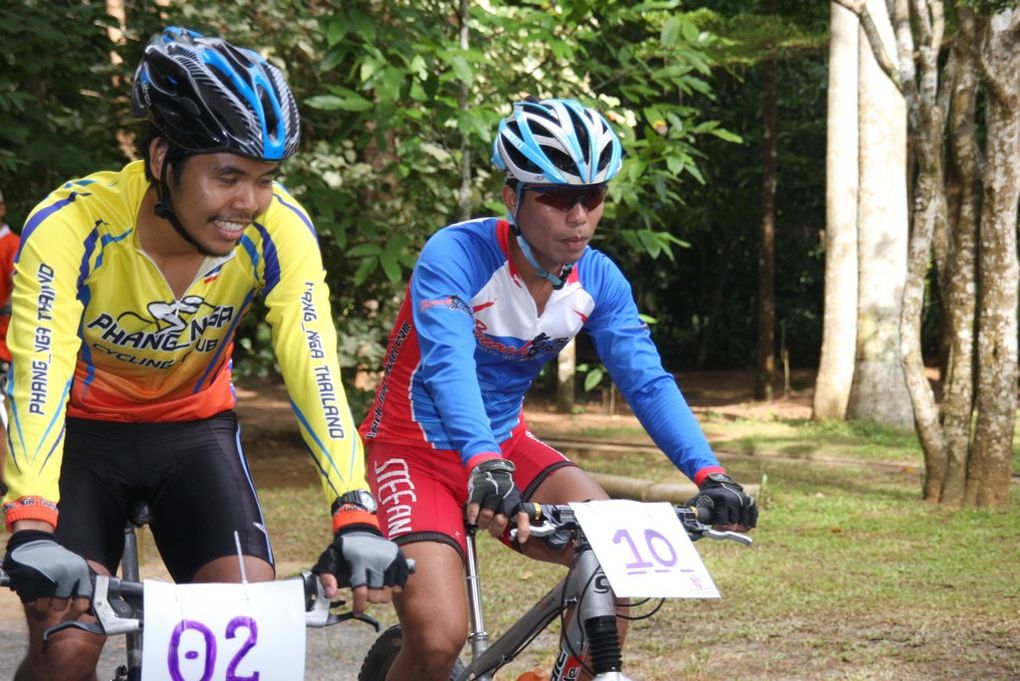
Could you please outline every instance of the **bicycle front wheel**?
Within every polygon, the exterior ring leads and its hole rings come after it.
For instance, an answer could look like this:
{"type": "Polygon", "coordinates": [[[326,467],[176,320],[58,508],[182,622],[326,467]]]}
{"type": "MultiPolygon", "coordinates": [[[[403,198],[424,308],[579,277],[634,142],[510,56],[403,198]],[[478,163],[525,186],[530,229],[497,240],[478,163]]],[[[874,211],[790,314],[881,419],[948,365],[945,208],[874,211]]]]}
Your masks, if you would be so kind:
{"type": "MultiPolygon", "coordinates": [[[[390,627],[379,636],[366,654],[358,676],[358,681],[385,681],[389,671],[402,646],[402,627],[398,624],[390,627]]],[[[450,680],[454,681],[461,673],[464,667],[460,660],[457,660],[450,674],[450,680]]]]}

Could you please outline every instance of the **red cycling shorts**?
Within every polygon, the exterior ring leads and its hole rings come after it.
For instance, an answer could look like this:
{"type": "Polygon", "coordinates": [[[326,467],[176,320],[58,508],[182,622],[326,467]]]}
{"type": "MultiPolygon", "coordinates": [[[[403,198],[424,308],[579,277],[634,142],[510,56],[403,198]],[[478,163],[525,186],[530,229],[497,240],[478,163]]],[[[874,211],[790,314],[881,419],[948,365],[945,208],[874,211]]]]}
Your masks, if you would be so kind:
{"type": "MultiPolygon", "coordinates": [[[[412,444],[369,441],[367,445],[368,481],[379,505],[378,516],[383,534],[399,545],[422,541],[437,541],[449,544],[465,555],[464,509],[467,501],[467,470],[462,466],[457,450],[434,449],[426,444],[412,444]]],[[[529,500],[541,483],[554,471],[562,467],[575,465],[561,453],[535,438],[522,423],[500,447],[503,456],[515,465],[514,479],[525,501],[529,500]]]]}

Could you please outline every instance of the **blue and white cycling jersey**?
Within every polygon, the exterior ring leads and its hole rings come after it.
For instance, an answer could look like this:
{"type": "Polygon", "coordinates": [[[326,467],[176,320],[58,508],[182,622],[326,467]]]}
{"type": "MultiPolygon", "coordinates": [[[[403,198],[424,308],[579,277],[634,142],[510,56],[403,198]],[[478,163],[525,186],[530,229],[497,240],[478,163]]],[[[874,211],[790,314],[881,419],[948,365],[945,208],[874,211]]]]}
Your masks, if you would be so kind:
{"type": "Polygon", "coordinates": [[[499,444],[523,423],[522,408],[526,392],[542,368],[582,329],[588,333],[613,380],[653,440],[686,475],[696,482],[722,469],[674,380],[663,368],[646,324],[640,320],[630,287],[620,270],[607,256],[589,247],[576,265],[563,288],[553,292],[540,316],[535,302],[510,259],[511,226],[504,220],[485,218],[452,225],[436,233],[425,246],[416,265],[389,341],[383,378],[361,432],[366,441],[415,444],[459,452],[463,464],[470,468],[478,457],[500,456],[499,444]]]}

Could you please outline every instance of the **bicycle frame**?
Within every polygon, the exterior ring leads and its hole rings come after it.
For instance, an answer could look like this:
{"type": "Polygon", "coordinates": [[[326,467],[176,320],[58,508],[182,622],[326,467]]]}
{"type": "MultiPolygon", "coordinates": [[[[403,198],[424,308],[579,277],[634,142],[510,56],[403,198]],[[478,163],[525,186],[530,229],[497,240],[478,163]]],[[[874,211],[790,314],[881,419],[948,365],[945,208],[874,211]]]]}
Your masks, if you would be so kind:
{"type": "MultiPolygon", "coordinates": [[[[553,548],[574,547],[574,559],[566,576],[511,625],[501,636],[491,643],[484,625],[475,540],[476,528],[466,527],[466,582],[469,611],[469,637],[472,660],[466,667],[458,659],[450,673],[450,681],[491,681],[492,675],[521,653],[537,635],[562,613],[570,611],[560,636],[560,651],[552,672],[551,681],[575,681],[583,670],[594,674],[595,681],[628,681],[621,671],[622,657],[617,622],[616,599],[604,571],[569,505],[529,505],[525,506],[533,523],[542,520],[540,525],[531,525],[531,536],[544,541],[553,548]]],[[[364,658],[358,678],[362,681],[379,681],[386,676],[402,646],[402,632],[399,624],[391,627],[375,641],[364,658]]],[[[674,511],[691,539],[731,540],[749,546],[754,542],[746,535],[730,531],[718,531],[699,521],[697,509],[675,506],[674,511]]]]}
{"type": "MultiPolygon", "coordinates": [[[[136,582],[140,580],[140,574],[138,540],[138,531],[150,522],[151,514],[148,504],[143,501],[138,501],[131,505],[128,512],[129,518],[124,529],[124,546],[121,563],[121,572],[123,580],[136,582]]],[[[140,681],[142,662],[142,635],[136,631],[126,633],[126,650],[127,664],[118,668],[113,681],[140,681]]]]}
{"type": "Polygon", "coordinates": [[[456,681],[491,681],[493,673],[513,659],[537,634],[543,630],[565,610],[577,606],[560,638],[560,649],[550,681],[561,681],[577,677],[568,675],[581,664],[573,656],[583,658],[591,652],[593,670],[603,679],[624,678],[620,674],[620,645],[616,630],[615,597],[594,553],[583,539],[576,548],[575,560],[567,575],[490,645],[483,621],[474,530],[469,528],[467,544],[467,567],[466,578],[470,615],[469,641],[472,649],[472,662],[456,677],[456,681]]]}

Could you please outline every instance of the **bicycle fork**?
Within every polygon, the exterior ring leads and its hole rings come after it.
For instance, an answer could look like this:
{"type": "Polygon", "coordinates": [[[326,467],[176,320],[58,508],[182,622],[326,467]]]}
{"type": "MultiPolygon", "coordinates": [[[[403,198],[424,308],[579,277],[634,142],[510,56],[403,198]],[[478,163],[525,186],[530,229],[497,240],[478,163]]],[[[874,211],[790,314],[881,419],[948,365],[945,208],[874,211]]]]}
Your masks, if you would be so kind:
{"type": "Polygon", "coordinates": [[[574,564],[569,575],[566,593],[576,595],[577,605],[561,638],[561,650],[552,674],[552,681],[577,679],[581,669],[580,660],[588,660],[597,681],[627,681],[621,672],[622,664],[622,655],[617,623],[615,598],[608,580],[594,553],[585,541],[578,546],[574,564]]]}
{"type": "Polygon", "coordinates": [[[467,587],[470,623],[469,640],[472,651],[472,663],[461,678],[470,678],[479,681],[493,681],[490,673],[471,675],[482,669],[496,669],[513,657],[518,645],[526,641],[557,617],[563,607],[575,608],[561,635],[560,653],[554,667],[550,681],[577,681],[582,669],[581,660],[589,659],[596,681],[627,681],[620,671],[622,664],[621,646],[618,633],[615,598],[608,581],[594,553],[585,541],[580,544],[568,576],[551,590],[536,606],[508,629],[489,652],[489,637],[483,622],[481,595],[478,578],[474,530],[470,528],[467,534],[467,587]],[[507,650],[499,643],[506,640],[517,642],[507,650]]]}

